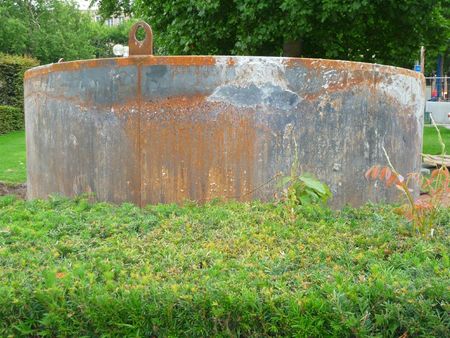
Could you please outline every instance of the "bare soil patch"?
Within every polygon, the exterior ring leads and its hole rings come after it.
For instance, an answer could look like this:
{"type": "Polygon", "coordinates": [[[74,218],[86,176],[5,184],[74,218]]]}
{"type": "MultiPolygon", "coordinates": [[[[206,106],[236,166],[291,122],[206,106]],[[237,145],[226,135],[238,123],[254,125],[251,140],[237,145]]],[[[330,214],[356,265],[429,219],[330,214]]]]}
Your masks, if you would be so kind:
{"type": "Polygon", "coordinates": [[[26,184],[9,184],[0,182],[0,196],[9,195],[15,195],[19,197],[20,198],[25,199],[27,190],[26,188],[26,184]]]}

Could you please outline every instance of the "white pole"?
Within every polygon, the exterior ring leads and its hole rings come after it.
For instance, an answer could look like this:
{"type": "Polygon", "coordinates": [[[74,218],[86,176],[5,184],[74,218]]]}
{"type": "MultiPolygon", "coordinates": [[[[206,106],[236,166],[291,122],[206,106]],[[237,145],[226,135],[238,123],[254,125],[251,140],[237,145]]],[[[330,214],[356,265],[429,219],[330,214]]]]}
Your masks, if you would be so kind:
{"type": "Polygon", "coordinates": [[[443,97],[446,101],[448,98],[448,78],[446,74],[444,77],[444,91],[443,96],[445,97],[443,97]]]}

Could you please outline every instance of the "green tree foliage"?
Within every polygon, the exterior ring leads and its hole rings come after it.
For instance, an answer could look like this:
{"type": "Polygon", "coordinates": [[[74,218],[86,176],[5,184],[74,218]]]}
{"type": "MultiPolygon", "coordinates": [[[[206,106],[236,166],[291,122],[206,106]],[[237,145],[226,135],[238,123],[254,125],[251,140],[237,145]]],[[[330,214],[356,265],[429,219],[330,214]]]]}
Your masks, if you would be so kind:
{"type": "Polygon", "coordinates": [[[90,40],[90,44],[94,47],[95,51],[95,57],[100,58],[113,57],[112,48],[115,44],[119,44],[128,45],[128,34],[135,20],[127,20],[119,25],[110,27],[108,26],[96,23],[92,23],[93,29],[93,33],[90,40]]]}
{"type": "Polygon", "coordinates": [[[128,0],[99,0],[101,13],[106,16],[123,11],[132,11],[136,16],[146,18],[156,31],[156,43],[160,53],[177,54],[211,54],[288,55],[342,59],[390,64],[409,68],[418,57],[418,51],[421,45],[425,45],[431,55],[448,48],[448,41],[450,29],[449,18],[450,0],[253,0],[136,0],[132,2],[128,0]]]}
{"type": "Polygon", "coordinates": [[[57,61],[62,58],[67,61],[71,60],[111,56],[111,48],[114,43],[124,43],[126,40],[129,24],[116,27],[109,27],[94,22],[89,15],[78,10],[73,2],[68,1],[54,0],[1,0],[0,5],[0,16],[1,20],[0,31],[0,52],[11,54],[26,55],[31,55],[39,60],[43,64],[57,61]]]}
{"type": "Polygon", "coordinates": [[[0,51],[11,54],[23,54],[32,55],[43,63],[56,62],[60,58],[68,59],[87,58],[94,56],[94,50],[90,43],[90,18],[76,9],[73,4],[54,0],[28,0],[16,1],[6,0],[1,2],[0,9],[3,23],[0,27],[0,51]]]}

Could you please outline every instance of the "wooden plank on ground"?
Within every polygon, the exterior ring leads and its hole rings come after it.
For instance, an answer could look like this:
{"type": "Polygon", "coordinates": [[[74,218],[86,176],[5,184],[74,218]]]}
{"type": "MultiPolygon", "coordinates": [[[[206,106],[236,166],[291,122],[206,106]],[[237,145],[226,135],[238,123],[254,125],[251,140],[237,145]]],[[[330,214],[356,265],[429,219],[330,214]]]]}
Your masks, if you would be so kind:
{"type": "Polygon", "coordinates": [[[423,163],[430,166],[437,167],[444,165],[448,167],[450,167],[450,155],[436,155],[422,154],[423,159],[423,163]]]}

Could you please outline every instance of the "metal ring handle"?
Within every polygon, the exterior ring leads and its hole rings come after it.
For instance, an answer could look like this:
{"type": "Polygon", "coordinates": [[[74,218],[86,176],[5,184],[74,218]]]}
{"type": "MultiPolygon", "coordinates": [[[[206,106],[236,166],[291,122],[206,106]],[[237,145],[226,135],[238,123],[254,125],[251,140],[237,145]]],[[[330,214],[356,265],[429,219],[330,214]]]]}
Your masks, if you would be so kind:
{"type": "Polygon", "coordinates": [[[150,25],[143,21],[139,21],[132,26],[129,35],[129,40],[128,44],[129,48],[129,56],[138,55],[153,55],[153,33],[150,25]],[[139,41],[136,37],[136,33],[139,28],[143,28],[145,31],[145,36],[143,40],[139,41]]]}

